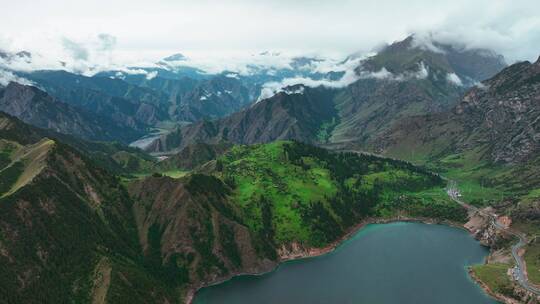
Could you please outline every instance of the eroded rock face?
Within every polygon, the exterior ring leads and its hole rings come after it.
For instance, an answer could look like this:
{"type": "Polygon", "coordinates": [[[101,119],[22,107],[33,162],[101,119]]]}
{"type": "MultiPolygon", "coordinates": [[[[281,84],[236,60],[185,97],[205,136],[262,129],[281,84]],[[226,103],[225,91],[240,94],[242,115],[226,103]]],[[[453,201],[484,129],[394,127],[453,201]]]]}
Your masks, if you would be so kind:
{"type": "Polygon", "coordinates": [[[540,63],[521,62],[513,65],[505,69],[491,79],[485,81],[468,91],[457,105],[450,111],[437,114],[421,115],[400,120],[393,126],[369,145],[379,153],[397,154],[404,150],[417,150],[428,154],[437,159],[445,155],[460,153],[466,153],[476,149],[481,152],[481,160],[487,160],[493,163],[506,164],[524,164],[535,160],[540,150],[540,63]]]}
{"type": "Polygon", "coordinates": [[[464,226],[470,233],[484,245],[489,247],[494,250],[501,249],[506,242],[512,238],[495,227],[491,219],[485,216],[478,213],[471,213],[469,219],[469,220],[464,226]]]}
{"type": "Polygon", "coordinates": [[[271,270],[277,263],[256,250],[258,240],[249,232],[248,228],[237,221],[234,206],[229,203],[226,196],[227,190],[225,185],[216,186],[216,191],[200,192],[193,188],[190,180],[177,180],[166,177],[152,177],[130,185],[129,190],[136,202],[133,207],[139,233],[140,242],[146,257],[158,259],[163,266],[172,263],[184,267],[188,271],[189,281],[196,287],[241,273],[258,273],[271,270]]]}
{"type": "Polygon", "coordinates": [[[534,63],[524,62],[513,65],[486,82],[468,92],[454,111],[457,117],[465,127],[471,137],[461,139],[460,146],[489,143],[491,150],[490,156],[493,161],[509,163],[528,161],[540,151],[540,98],[540,63],[534,63]]]}

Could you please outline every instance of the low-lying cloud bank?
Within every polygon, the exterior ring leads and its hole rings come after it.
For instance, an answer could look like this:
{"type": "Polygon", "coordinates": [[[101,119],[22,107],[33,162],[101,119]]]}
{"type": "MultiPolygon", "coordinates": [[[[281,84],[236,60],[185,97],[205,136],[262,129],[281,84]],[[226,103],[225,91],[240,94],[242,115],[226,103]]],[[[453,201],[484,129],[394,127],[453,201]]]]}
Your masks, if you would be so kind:
{"type": "Polygon", "coordinates": [[[7,70],[0,69],[0,86],[7,86],[10,82],[14,82],[19,83],[25,85],[34,85],[34,83],[27,79],[18,76],[14,74],[10,71],[5,71],[7,70]]]}
{"type": "MultiPolygon", "coordinates": [[[[306,87],[318,87],[337,88],[335,89],[343,88],[361,79],[374,79],[392,81],[406,81],[415,79],[420,80],[429,78],[430,72],[429,67],[422,62],[418,65],[418,70],[414,71],[396,74],[389,72],[384,66],[381,70],[373,72],[362,69],[361,63],[362,59],[354,59],[325,70],[327,72],[332,72],[339,71],[344,72],[343,76],[337,80],[332,80],[327,78],[319,79],[314,79],[307,77],[298,77],[286,78],[278,82],[268,82],[263,85],[258,101],[269,98],[280,92],[284,92],[288,94],[292,94],[303,93],[303,88],[300,92],[288,89],[292,86],[297,85],[302,85],[306,87]]],[[[445,80],[456,86],[464,86],[462,80],[454,73],[448,73],[445,80]]]]}
{"type": "Polygon", "coordinates": [[[343,74],[339,79],[335,80],[329,79],[329,78],[315,79],[308,77],[298,77],[286,78],[278,82],[268,82],[263,85],[258,101],[268,98],[280,92],[284,91],[287,87],[300,84],[309,87],[317,87],[322,86],[330,88],[343,88],[360,79],[360,75],[355,72],[355,68],[357,68],[360,62],[360,59],[355,59],[353,60],[347,60],[346,62],[338,64],[330,65],[326,62],[321,62],[312,66],[312,71],[320,73],[343,72],[343,74]]]}

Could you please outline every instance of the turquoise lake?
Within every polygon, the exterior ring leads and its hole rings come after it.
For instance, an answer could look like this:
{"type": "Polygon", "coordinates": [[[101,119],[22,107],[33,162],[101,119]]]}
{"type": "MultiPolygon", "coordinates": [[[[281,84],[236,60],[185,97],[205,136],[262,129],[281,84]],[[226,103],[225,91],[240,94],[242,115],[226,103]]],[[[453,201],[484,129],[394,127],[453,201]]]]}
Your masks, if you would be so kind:
{"type": "Polygon", "coordinates": [[[442,225],[398,222],[397,223],[368,225],[330,254],[318,257],[286,262],[273,272],[259,276],[241,276],[224,283],[203,289],[198,292],[194,300],[194,304],[257,304],[276,303],[315,304],[319,303],[384,304],[494,304],[498,302],[489,297],[479,286],[472,281],[467,272],[467,266],[481,263],[488,254],[488,249],[482,246],[464,230],[442,225]]]}

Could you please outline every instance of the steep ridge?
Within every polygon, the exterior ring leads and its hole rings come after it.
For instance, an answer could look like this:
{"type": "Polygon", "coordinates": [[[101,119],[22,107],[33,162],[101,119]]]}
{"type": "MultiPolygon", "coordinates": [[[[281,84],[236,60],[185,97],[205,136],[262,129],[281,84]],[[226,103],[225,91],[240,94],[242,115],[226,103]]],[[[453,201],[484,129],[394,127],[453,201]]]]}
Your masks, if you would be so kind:
{"type": "Polygon", "coordinates": [[[131,202],[115,178],[70,147],[58,142],[46,139],[28,145],[2,138],[2,156],[12,161],[0,173],[3,187],[5,182],[11,180],[14,184],[0,199],[0,269],[2,271],[0,297],[9,303],[68,302],[90,302],[97,297],[96,290],[106,294],[108,302],[128,301],[136,303],[174,301],[177,297],[165,284],[146,269],[154,269],[159,272],[159,265],[150,267],[145,264],[138,245],[135,221],[130,213],[131,202]],[[101,284],[100,275],[103,271],[107,273],[108,280],[101,284]],[[144,287],[134,293],[133,284],[144,287]],[[19,168],[14,170],[17,163],[19,168]]]}
{"type": "Polygon", "coordinates": [[[128,142],[140,136],[143,132],[138,132],[127,126],[123,126],[110,120],[101,117],[97,117],[82,109],[70,105],[56,99],[35,87],[22,85],[11,81],[6,88],[0,91],[0,110],[17,117],[25,122],[34,126],[46,129],[50,129],[60,133],[69,134],[90,140],[103,140],[108,141],[117,140],[128,142]]]}
{"type": "Polygon", "coordinates": [[[100,116],[106,117],[122,125],[128,126],[136,130],[142,130],[146,127],[167,119],[167,104],[168,96],[147,88],[143,88],[127,83],[120,79],[114,79],[102,77],[88,77],[63,71],[36,71],[29,73],[19,73],[24,77],[33,81],[51,95],[65,102],[100,116]]]}
{"type": "Polygon", "coordinates": [[[279,93],[271,98],[261,101],[242,111],[222,119],[211,121],[201,121],[178,129],[171,133],[161,137],[152,143],[146,150],[156,152],[179,150],[191,144],[201,142],[215,144],[224,141],[229,141],[234,143],[247,144],[268,142],[281,139],[294,139],[309,142],[315,142],[324,124],[331,123],[336,114],[331,100],[336,91],[323,88],[311,88],[300,86],[289,87],[288,91],[279,93]]]}
{"type": "Polygon", "coordinates": [[[275,265],[275,258],[257,250],[258,243],[265,241],[250,231],[238,218],[236,207],[230,199],[230,188],[217,178],[205,175],[195,174],[183,180],[177,180],[167,177],[152,177],[130,184],[129,190],[136,202],[133,208],[138,225],[140,240],[143,250],[148,258],[162,261],[171,271],[170,279],[181,285],[188,284],[198,285],[233,273],[266,271],[275,265]]]}
{"type": "Polygon", "coordinates": [[[45,138],[34,144],[20,147],[10,142],[3,142],[3,145],[14,145],[7,149],[12,155],[12,159],[9,159],[10,163],[0,171],[0,177],[2,177],[2,189],[0,194],[3,196],[7,196],[15,192],[29,183],[44,169],[48,155],[54,146],[54,141],[45,138]]]}
{"type": "Polygon", "coordinates": [[[166,121],[187,122],[193,122],[203,119],[211,119],[225,116],[239,110],[256,99],[256,91],[248,89],[239,79],[222,75],[211,75],[201,78],[177,77],[173,78],[168,74],[160,76],[165,70],[157,69],[160,71],[149,71],[144,74],[132,75],[120,72],[103,72],[91,77],[82,76],[64,71],[37,71],[19,74],[35,82],[50,94],[64,101],[98,115],[104,116],[137,130],[142,129],[146,126],[154,126],[166,121]]]}
{"type": "Polygon", "coordinates": [[[24,123],[15,117],[0,111],[0,138],[25,145],[34,144],[44,138],[48,138],[58,142],[62,142],[69,145],[90,158],[99,166],[115,173],[127,173],[152,167],[155,160],[150,156],[139,150],[125,146],[119,143],[99,142],[87,141],[73,136],[55,132],[49,129],[41,129],[24,123]]]}

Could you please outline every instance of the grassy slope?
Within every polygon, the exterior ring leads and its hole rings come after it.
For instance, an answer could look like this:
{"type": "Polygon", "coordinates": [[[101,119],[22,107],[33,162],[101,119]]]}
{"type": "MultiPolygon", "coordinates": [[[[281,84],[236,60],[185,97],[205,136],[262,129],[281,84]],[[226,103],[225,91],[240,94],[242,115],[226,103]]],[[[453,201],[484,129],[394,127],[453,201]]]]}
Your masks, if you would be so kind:
{"type": "Polygon", "coordinates": [[[5,141],[0,152],[3,156],[4,167],[0,169],[0,195],[5,196],[13,193],[30,182],[44,168],[46,158],[49,152],[54,145],[54,141],[47,139],[43,139],[35,144],[26,146],[21,146],[14,142],[5,141]]]}
{"type": "Polygon", "coordinates": [[[430,169],[458,182],[458,187],[465,201],[480,206],[492,204],[505,198],[514,197],[523,199],[536,197],[540,197],[536,189],[540,184],[537,178],[533,177],[540,168],[538,160],[517,166],[506,166],[490,163],[485,158],[485,149],[481,147],[452,154],[440,150],[440,147],[447,147],[449,143],[441,143],[446,140],[442,137],[432,144],[422,144],[410,142],[401,149],[388,151],[386,155],[400,159],[407,160],[430,169]]]}
{"type": "Polygon", "coordinates": [[[270,144],[249,146],[237,146],[218,160],[216,167],[218,171],[217,175],[234,188],[234,200],[240,208],[246,223],[253,230],[271,233],[277,245],[295,241],[314,246],[321,246],[334,239],[352,224],[367,216],[390,217],[398,214],[407,214],[413,216],[431,216],[456,220],[464,220],[464,214],[444,197],[443,184],[437,177],[418,170],[405,163],[365,155],[361,156],[354,154],[332,154],[324,150],[299,143],[285,142],[275,142],[270,144]],[[265,222],[270,222],[272,227],[265,227],[265,222]]]}
{"type": "Polygon", "coordinates": [[[527,246],[525,254],[525,259],[527,266],[528,278],[532,283],[540,285],[540,243],[534,243],[528,246],[527,246]]]}
{"type": "Polygon", "coordinates": [[[512,295],[513,291],[512,284],[507,274],[507,271],[511,266],[507,264],[497,263],[493,263],[495,264],[476,265],[472,267],[473,270],[478,279],[485,283],[493,292],[498,293],[505,295],[512,295]]]}

